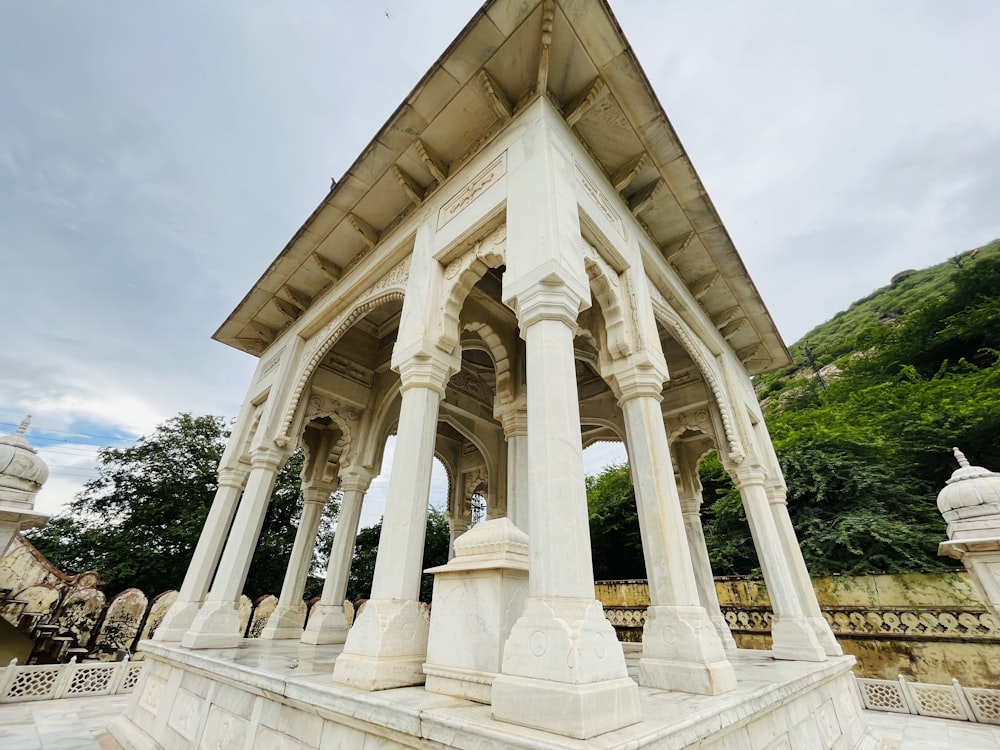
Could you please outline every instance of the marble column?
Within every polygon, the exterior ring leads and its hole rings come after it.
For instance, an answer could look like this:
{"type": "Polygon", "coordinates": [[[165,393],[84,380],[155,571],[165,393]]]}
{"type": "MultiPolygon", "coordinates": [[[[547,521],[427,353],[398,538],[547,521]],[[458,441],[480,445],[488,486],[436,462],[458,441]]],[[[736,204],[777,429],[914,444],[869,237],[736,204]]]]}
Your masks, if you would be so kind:
{"type": "Polygon", "coordinates": [[[743,464],[736,469],[734,480],[741,496],[774,614],[772,625],[772,654],[779,659],[813,661],[825,661],[826,654],[803,610],[792,568],[789,564],[771,508],[765,484],[765,473],[758,464],[743,464]]]}
{"type": "Polygon", "coordinates": [[[701,603],[684,526],[660,402],[664,376],[652,367],[642,369],[634,364],[624,368],[617,378],[619,401],[622,408],[650,595],[643,635],[643,650],[639,665],[639,682],[645,686],[712,695],[735,689],[736,677],[716,630],[701,603]]]}
{"type": "Polygon", "coordinates": [[[306,628],[301,637],[302,643],[321,644],[344,643],[351,625],[344,603],[364,496],[372,480],[371,472],[360,470],[350,470],[341,476],[342,501],[330,554],[327,574],[320,600],[312,608],[306,628]]]}
{"type": "Polygon", "coordinates": [[[416,356],[400,364],[401,404],[395,450],[370,599],[348,634],[343,651],[335,663],[333,678],[335,682],[367,690],[377,690],[424,683],[422,665],[426,657],[428,621],[418,601],[430,484],[440,401],[447,381],[454,369],[454,363],[426,356],[416,356]]]}
{"type": "Polygon", "coordinates": [[[274,448],[258,447],[251,452],[251,468],[243,495],[231,527],[211,589],[191,626],[182,639],[182,645],[192,649],[236,647],[241,639],[238,605],[270,500],[278,470],[286,457],[274,448]]]}
{"type": "Polygon", "coordinates": [[[638,687],[628,676],[621,646],[594,593],[573,343],[579,302],[563,285],[539,283],[517,297],[517,313],[526,348],[528,410],[527,459],[530,528],[529,557],[530,561],[529,598],[505,645],[501,672],[493,682],[492,705],[493,718],[584,739],[640,721],[638,687]]]}
{"type": "Polygon", "coordinates": [[[772,514],[786,563],[789,567],[800,603],[800,607],[825,653],[829,656],[841,656],[843,652],[821,610],[788,511],[785,485],[781,481],[766,483],[766,490],[772,514]]]}
{"type": "Polygon", "coordinates": [[[529,526],[527,453],[528,449],[527,430],[527,410],[525,405],[514,403],[501,416],[506,444],[507,498],[507,517],[522,531],[530,535],[529,526]]]}
{"type": "Polygon", "coordinates": [[[733,650],[737,648],[737,644],[722,613],[703,529],[701,514],[702,497],[700,491],[680,498],[684,524],[700,601],[726,650],[733,650]]]}
{"type": "Polygon", "coordinates": [[[176,600],[153,635],[152,640],[173,642],[180,641],[190,628],[207,593],[218,564],[241,495],[249,473],[243,469],[223,468],[218,472],[218,488],[176,600]]]}
{"type": "Polygon", "coordinates": [[[302,514],[293,544],[277,605],[261,633],[260,638],[273,640],[298,639],[302,638],[307,608],[303,598],[303,594],[324,509],[336,486],[322,481],[302,487],[303,503],[302,514]]]}

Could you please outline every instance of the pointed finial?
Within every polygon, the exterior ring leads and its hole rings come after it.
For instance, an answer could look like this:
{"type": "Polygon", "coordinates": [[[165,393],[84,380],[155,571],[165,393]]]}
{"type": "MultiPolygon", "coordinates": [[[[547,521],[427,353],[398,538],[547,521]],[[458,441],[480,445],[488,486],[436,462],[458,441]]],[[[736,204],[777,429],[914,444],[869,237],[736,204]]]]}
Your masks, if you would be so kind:
{"type": "Polygon", "coordinates": [[[31,419],[31,415],[27,415],[21,422],[15,433],[19,436],[23,436],[27,430],[31,419]]]}
{"type": "Polygon", "coordinates": [[[953,450],[955,457],[962,468],[967,468],[971,465],[964,454],[956,447],[953,450]]]}

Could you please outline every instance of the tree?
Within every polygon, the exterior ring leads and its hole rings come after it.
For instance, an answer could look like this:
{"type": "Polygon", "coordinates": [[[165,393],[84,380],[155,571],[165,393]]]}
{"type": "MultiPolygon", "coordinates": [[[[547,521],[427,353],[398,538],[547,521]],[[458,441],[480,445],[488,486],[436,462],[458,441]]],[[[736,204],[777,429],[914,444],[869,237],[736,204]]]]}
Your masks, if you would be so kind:
{"type": "MultiPolygon", "coordinates": [[[[71,573],[95,568],[105,580],[109,597],[128,587],[138,587],[151,597],[162,591],[179,588],[217,488],[216,471],[229,434],[223,418],[182,413],[162,424],[128,448],[102,448],[98,454],[98,478],[91,480],[70,504],[67,512],[56,517],[44,528],[29,533],[32,543],[56,565],[71,573]]],[[[296,453],[280,471],[244,591],[252,597],[279,592],[301,510],[299,486],[302,456],[296,453]]],[[[330,517],[337,510],[335,502],[327,505],[327,537],[330,517]]],[[[317,546],[323,551],[329,547],[327,538],[317,546]]]]}
{"type": "MultiPolygon", "coordinates": [[[[360,530],[356,537],[354,554],[347,589],[347,598],[353,601],[370,598],[382,524],[381,519],[377,524],[360,530]]],[[[450,543],[450,529],[444,514],[433,507],[429,507],[426,524],[426,532],[422,564],[422,570],[447,563],[450,543]]],[[[425,602],[430,602],[433,588],[433,576],[429,574],[422,574],[419,599],[425,602]]]]}
{"type": "Polygon", "coordinates": [[[586,486],[594,576],[597,580],[644,579],[646,575],[635,496],[628,464],[608,465],[599,475],[586,477],[586,486]]]}

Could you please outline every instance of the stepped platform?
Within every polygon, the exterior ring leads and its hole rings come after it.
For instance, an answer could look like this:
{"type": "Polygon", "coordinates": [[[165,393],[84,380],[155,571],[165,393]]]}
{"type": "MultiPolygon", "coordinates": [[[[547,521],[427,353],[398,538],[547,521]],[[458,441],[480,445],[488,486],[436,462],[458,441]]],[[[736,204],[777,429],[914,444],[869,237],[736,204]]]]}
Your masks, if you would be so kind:
{"type": "MultiPolygon", "coordinates": [[[[115,738],[129,750],[150,750],[154,748],[243,747],[249,741],[290,750],[343,747],[418,748],[523,748],[527,749],[606,748],[695,748],[702,750],[760,749],[776,747],[857,748],[865,732],[864,715],[851,672],[854,657],[840,657],[821,663],[775,661],[767,651],[738,650],[732,657],[739,684],[736,690],[720,696],[700,696],[641,687],[642,722],[583,742],[494,720],[489,706],[428,692],[419,686],[370,693],[331,683],[331,674],[340,646],[312,646],[293,641],[245,640],[238,649],[192,651],[171,643],[143,642],[149,664],[125,715],[108,726],[115,738]]],[[[627,658],[633,667],[639,653],[629,648],[627,658]]]]}

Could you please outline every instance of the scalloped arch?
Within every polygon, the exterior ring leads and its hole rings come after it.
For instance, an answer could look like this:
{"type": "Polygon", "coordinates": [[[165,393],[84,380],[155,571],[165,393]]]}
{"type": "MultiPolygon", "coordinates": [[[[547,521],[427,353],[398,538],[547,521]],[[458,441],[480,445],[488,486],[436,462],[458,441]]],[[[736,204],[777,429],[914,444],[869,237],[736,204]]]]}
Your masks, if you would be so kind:
{"type": "Polygon", "coordinates": [[[449,264],[444,270],[444,277],[446,285],[440,332],[437,343],[439,348],[448,353],[454,352],[460,341],[460,315],[466,299],[472,288],[490,268],[498,268],[505,264],[506,248],[506,227],[504,226],[474,244],[472,248],[449,264]]]}
{"type": "Polygon", "coordinates": [[[500,337],[489,324],[481,321],[470,321],[462,324],[462,332],[472,333],[480,337],[487,347],[493,360],[496,380],[497,397],[501,404],[513,403],[514,395],[511,388],[510,375],[510,361],[508,352],[500,337]]]}
{"type": "Polygon", "coordinates": [[[291,440],[289,432],[304,391],[319,364],[341,337],[362,317],[378,307],[391,302],[402,302],[404,298],[403,289],[395,289],[378,294],[359,303],[349,311],[338,316],[313,338],[319,340],[306,355],[305,362],[301,368],[293,390],[289,397],[289,401],[277,440],[291,440]]]}
{"type": "Polygon", "coordinates": [[[746,456],[744,447],[735,427],[732,414],[719,375],[712,364],[697,344],[685,325],[669,306],[652,284],[650,289],[653,300],[654,313],[656,320],[666,327],[671,334],[684,348],[698,366],[710,389],[716,402],[728,445],[728,457],[737,464],[742,462],[746,456]]]}

